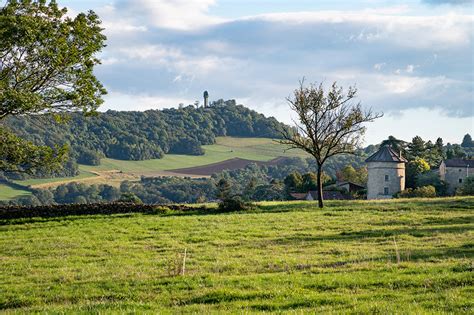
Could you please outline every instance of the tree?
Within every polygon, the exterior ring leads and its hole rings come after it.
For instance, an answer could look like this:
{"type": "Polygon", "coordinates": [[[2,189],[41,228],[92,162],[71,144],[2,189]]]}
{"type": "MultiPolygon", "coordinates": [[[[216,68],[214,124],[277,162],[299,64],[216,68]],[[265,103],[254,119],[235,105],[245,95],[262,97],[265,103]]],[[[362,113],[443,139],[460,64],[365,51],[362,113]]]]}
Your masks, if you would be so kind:
{"type": "Polygon", "coordinates": [[[474,147],[474,142],[471,137],[470,134],[466,134],[463,138],[461,145],[461,147],[466,148],[474,147]]]}
{"type": "Polygon", "coordinates": [[[295,171],[285,177],[284,182],[285,188],[288,194],[289,193],[294,192],[298,192],[302,189],[303,183],[303,178],[302,176],[299,172],[295,171]]]}
{"type": "MultiPolygon", "coordinates": [[[[0,122],[8,116],[39,114],[53,114],[58,118],[60,113],[75,111],[81,111],[87,114],[93,113],[103,101],[101,97],[107,92],[93,74],[94,65],[101,63],[95,56],[104,46],[105,37],[102,33],[99,17],[93,12],[82,13],[73,18],[68,17],[66,8],[60,9],[54,0],[47,4],[45,0],[36,1],[26,0],[12,0],[0,9],[0,122]]],[[[9,134],[7,129],[0,126],[1,137],[9,139],[9,145],[1,144],[2,157],[2,162],[0,166],[2,171],[27,171],[37,166],[59,164],[66,153],[66,148],[36,147],[31,143],[9,134]],[[38,159],[38,155],[48,157],[44,159],[38,159]],[[22,146],[27,146],[29,150],[24,150],[22,146]]]]}
{"type": "Polygon", "coordinates": [[[221,200],[224,200],[230,198],[231,188],[230,182],[223,178],[219,180],[216,186],[217,188],[217,198],[221,200]]]}
{"type": "Polygon", "coordinates": [[[415,136],[412,140],[412,142],[408,143],[407,156],[408,154],[408,160],[413,160],[417,158],[425,158],[425,154],[427,150],[425,142],[420,136],[415,136]]]}
{"type": "Polygon", "coordinates": [[[363,167],[356,169],[351,165],[347,165],[336,174],[338,179],[338,180],[352,182],[361,185],[366,185],[368,176],[368,172],[366,167],[363,167]]]}
{"type": "Polygon", "coordinates": [[[411,161],[407,164],[406,173],[406,187],[409,188],[415,188],[417,180],[420,174],[422,174],[430,170],[430,166],[429,165],[424,159],[420,158],[415,158],[415,159],[411,161]]]}
{"type": "Polygon", "coordinates": [[[407,143],[405,141],[398,139],[393,136],[389,136],[388,139],[384,140],[380,145],[382,147],[386,145],[390,145],[395,151],[400,152],[404,152],[406,148],[407,143]]]}
{"type": "Polygon", "coordinates": [[[311,172],[310,172],[308,173],[307,173],[302,176],[303,180],[303,186],[304,192],[315,190],[317,189],[317,176],[315,173],[311,172]]]}
{"type": "Polygon", "coordinates": [[[451,145],[448,143],[446,154],[447,159],[462,158],[466,157],[466,154],[463,149],[459,144],[455,144],[451,145]]]}
{"type": "Polygon", "coordinates": [[[305,86],[304,81],[300,81],[300,86],[294,92],[292,97],[287,98],[291,109],[297,114],[298,118],[293,129],[282,131],[283,140],[279,142],[287,145],[291,148],[299,148],[310,154],[316,160],[317,168],[318,206],[323,208],[322,178],[323,166],[327,159],[338,154],[354,154],[356,148],[360,146],[366,128],[363,124],[373,121],[383,115],[374,113],[370,110],[364,111],[359,103],[353,105],[352,101],[356,98],[357,89],[351,86],[346,93],[335,81],[326,93],[322,83],[318,85],[312,84],[305,86]]]}

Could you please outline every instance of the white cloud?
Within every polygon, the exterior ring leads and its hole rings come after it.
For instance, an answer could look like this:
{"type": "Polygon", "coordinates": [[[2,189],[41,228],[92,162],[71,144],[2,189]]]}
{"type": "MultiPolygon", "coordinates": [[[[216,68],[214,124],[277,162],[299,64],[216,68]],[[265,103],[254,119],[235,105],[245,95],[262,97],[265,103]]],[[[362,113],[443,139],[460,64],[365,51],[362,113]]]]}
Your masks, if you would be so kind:
{"type": "Polygon", "coordinates": [[[125,1],[120,4],[123,9],[127,10],[127,14],[132,15],[137,15],[148,20],[148,23],[156,27],[183,30],[193,30],[222,22],[224,19],[218,17],[212,16],[208,14],[209,8],[217,2],[214,0],[134,0],[132,1],[125,1]]]}
{"type": "Polygon", "coordinates": [[[177,107],[181,103],[186,105],[194,103],[194,100],[184,97],[168,97],[149,94],[135,94],[123,93],[119,91],[109,90],[109,94],[105,98],[105,105],[100,108],[101,111],[105,111],[111,109],[128,111],[132,110],[137,111],[142,111],[152,109],[159,109],[177,107]]]}
{"type": "Polygon", "coordinates": [[[347,39],[367,42],[380,41],[388,41],[395,42],[403,46],[420,48],[431,47],[435,46],[442,49],[448,49],[453,45],[460,45],[464,46],[469,45],[472,38],[472,24],[474,21],[474,16],[470,15],[450,13],[444,15],[434,16],[415,16],[389,15],[379,14],[375,11],[365,10],[359,11],[328,11],[306,12],[278,13],[265,14],[242,18],[249,20],[260,20],[272,22],[287,23],[299,25],[306,24],[324,23],[331,24],[351,24],[358,25],[357,29],[362,27],[361,31],[352,35],[347,39]]]}

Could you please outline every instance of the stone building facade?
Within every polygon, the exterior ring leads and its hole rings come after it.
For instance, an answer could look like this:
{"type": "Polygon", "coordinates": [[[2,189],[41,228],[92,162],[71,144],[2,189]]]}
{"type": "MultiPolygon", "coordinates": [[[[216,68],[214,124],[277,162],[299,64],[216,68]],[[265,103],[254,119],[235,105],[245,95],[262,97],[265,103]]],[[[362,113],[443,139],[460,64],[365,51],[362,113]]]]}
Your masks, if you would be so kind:
{"type": "Polygon", "coordinates": [[[448,183],[448,191],[450,194],[454,194],[457,188],[462,185],[466,177],[470,176],[474,176],[474,160],[458,159],[449,159],[442,162],[439,168],[440,179],[448,183]]]}
{"type": "Polygon", "coordinates": [[[405,189],[405,164],[407,160],[401,156],[401,154],[394,151],[390,146],[387,145],[382,147],[375,153],[366,160],[368,171],[367,199],[389,199],[393,197],[393,195],[405,189]]]}

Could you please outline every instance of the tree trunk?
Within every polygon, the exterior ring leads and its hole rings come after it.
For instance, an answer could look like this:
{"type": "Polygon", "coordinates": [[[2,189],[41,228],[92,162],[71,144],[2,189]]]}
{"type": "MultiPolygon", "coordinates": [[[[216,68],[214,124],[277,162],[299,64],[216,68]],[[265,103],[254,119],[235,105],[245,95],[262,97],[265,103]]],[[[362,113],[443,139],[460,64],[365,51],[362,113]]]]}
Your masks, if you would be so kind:
{"type": "Polygon", "coordinates": [[[322,179],[322,172],[321,165],[318,165],[317,176],[318,195],[318,204],[319,208],[323,208],[323,198],[322,179]]]}

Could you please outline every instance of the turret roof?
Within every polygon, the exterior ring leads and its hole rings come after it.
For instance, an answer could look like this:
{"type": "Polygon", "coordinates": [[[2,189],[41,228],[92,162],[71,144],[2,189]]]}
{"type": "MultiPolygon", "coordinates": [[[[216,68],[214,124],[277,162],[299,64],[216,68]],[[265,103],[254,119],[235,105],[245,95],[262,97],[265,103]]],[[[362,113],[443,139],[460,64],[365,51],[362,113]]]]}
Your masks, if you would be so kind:
{"type": "Polygon", "coordinates": [[[408,162],[405,158],[401,156],[401,154],[394,151],[390,145],[384,145],[375,153],[368,158],[367,157],[366,162],[394,162],[399,163],[404,162],[404,163],[408,162]]]}

